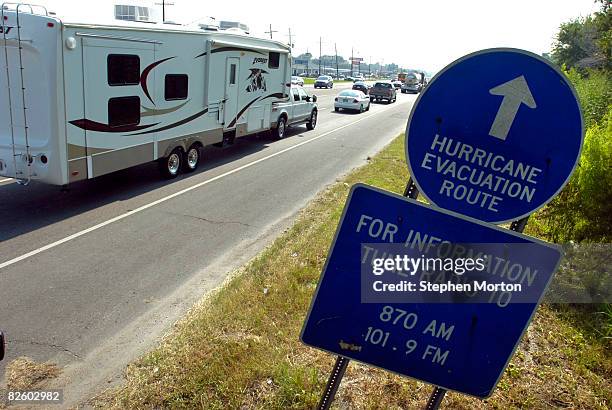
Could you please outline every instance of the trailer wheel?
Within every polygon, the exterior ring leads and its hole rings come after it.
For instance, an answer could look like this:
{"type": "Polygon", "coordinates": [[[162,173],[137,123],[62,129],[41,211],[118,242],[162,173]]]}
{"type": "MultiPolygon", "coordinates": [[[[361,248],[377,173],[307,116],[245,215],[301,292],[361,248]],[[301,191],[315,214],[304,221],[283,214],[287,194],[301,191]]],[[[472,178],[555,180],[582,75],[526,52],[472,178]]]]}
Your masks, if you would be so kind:
{"type": "Polygon", "coordinates": [[[317,122],[317,118],[318,114],[317,110],[312,110],[311,114],[310,121],[306,123],[306,126],[308,130],[313,130],[316,126],[317,122]]]}
{"type": "Polygon", "coordinates": [[[161,159],[159,163],[161,172],[163,176],[170,179],[175,178],[179,174],[182,167],[183,157],[182,149],[177,147],[166,157],[161,159]]]}
{"type": "Polygon", "coordinates": [[[281,140],[280,139],[284,138],[286,130],[286,120],[284,116],[282,116],[278,119],[277,126],[277,127],[273,129],[273,136],[277,139],[281,140]]]}
{"type": "Polygon", "coordinates": [[[192,172],[196,170],[199,165],[201,156],[201,147],[197,144],[193,144],[187,151],[184,156],[184,160],[183,163],[185,172],[192,172]]]}

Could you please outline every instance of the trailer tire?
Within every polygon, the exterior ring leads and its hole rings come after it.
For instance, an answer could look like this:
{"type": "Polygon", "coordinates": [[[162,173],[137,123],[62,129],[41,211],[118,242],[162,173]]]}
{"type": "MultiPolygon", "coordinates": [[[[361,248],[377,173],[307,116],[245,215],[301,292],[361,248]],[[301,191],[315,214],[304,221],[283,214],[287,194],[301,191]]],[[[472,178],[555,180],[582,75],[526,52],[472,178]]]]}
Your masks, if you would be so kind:
{"type": "Polygon", "coordinates": [[[306,128],[309,130],[313,130],[316,126],[317,122],[318,112],[315,108],[314,110],[312,110],[309,122],[306,123],[306,128]]]}
{"type": "Polygon", "coordinates": [[[285,136],[287,124],[286,123],[286,119],[284,116],[280,116],[278,120],[276,128],[273,129],[273,134],[274,138],[279,140],[284,138],[285,136]]]}
{"type": "Polygon", "coordinates": [[[180,147],[176,147],[167,157],[162,158],[159,162],[160,171],[165,178],[172,179],[177,177],[180,172],[182,168],[182,163],[184,159],[183,151],[180,147]]]}
{"type": "Polygon", "coordinates": [[[200,162],[201,156],[201,148],[199,144],[195,143],[196,144],[192,144],[184,155],[183,162],[183,171],[188,173],[195,171],[198,167],[200,162]]]}

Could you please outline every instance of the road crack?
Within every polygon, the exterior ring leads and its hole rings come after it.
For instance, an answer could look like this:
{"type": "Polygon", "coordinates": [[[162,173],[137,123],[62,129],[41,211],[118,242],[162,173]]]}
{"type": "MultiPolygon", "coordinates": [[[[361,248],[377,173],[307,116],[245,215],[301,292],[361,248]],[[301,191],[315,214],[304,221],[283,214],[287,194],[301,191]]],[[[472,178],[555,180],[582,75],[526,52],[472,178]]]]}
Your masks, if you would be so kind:
{"type": "Polygon", "coordinates": [[[81,358],[80,356],[69,349],[63,346],[50,343],[38,342],[34,341],[12,340],[7,340],[7,343],[17,343],[34,345],[38,346],[49,347],[55,349],[60,350],[69,354],[73,356],[78,359],[82,359],[81,358]]]}
{"type": "Polygon", "coordinates": [[[239,221],[230,221],[214,220],[202,217],[200,217],[188,214],[180,213],[171,213],[171,214],[195,219],[212,224],[220,225],[229,224],[234,224],[243,226],[248,227],[254,227],[256,226],[252,225],[239,221]]]}

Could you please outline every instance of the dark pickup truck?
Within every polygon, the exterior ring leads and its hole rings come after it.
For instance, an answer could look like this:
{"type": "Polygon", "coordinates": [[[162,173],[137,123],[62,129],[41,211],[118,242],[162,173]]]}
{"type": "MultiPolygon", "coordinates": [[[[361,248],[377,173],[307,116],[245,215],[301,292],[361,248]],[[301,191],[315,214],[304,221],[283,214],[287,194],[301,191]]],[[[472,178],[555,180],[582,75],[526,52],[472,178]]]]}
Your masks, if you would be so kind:
{"type": "Polygon", "coordinates": [[[377,82],[370,89],[369,93],[371,101],[377,101],[386,100],[390,103],[395,102],[397,97],[396,94],[396,90],[393,84],[389,82],[377,82]]]}

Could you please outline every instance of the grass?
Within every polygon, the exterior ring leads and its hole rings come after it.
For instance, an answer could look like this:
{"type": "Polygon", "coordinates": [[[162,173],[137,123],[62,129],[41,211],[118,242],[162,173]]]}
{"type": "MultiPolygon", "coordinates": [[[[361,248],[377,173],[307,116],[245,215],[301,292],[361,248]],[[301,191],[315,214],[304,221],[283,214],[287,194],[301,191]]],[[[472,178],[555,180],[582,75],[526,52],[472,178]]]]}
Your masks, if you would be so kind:
{"type": "MultiPolygon", "coordinates": [[[[192,309],[156,349],[129,366],[126,371],[126,382],[123,387],[106,392],[91,403],[100,407],[133,408],[286,409],[310,409],[316,406],[334,361],[334,357],[300,344],[299,333],[350,186],[358,181],[401,193],[408,178],[404,157],[403,138],[399,137],[366,165],[324,191],[302,211],[293,226],[256,258],[229,279],[225,285],[192,309]]],[[[536,408],[608,409],[612,400],[611,386],[612,364],[609,346],[574,326],[575,317],[568,318],[561,312],[542,305],[493,396],[483,401],[450,392],[443,401],[443,408],[456,409],[486,408],[491,409],[536,408]]],[[[431,391],[431,386],[363,365],[351,362],[334,404],[334,408],[398,409],[423,407],[431,391]]]]}

